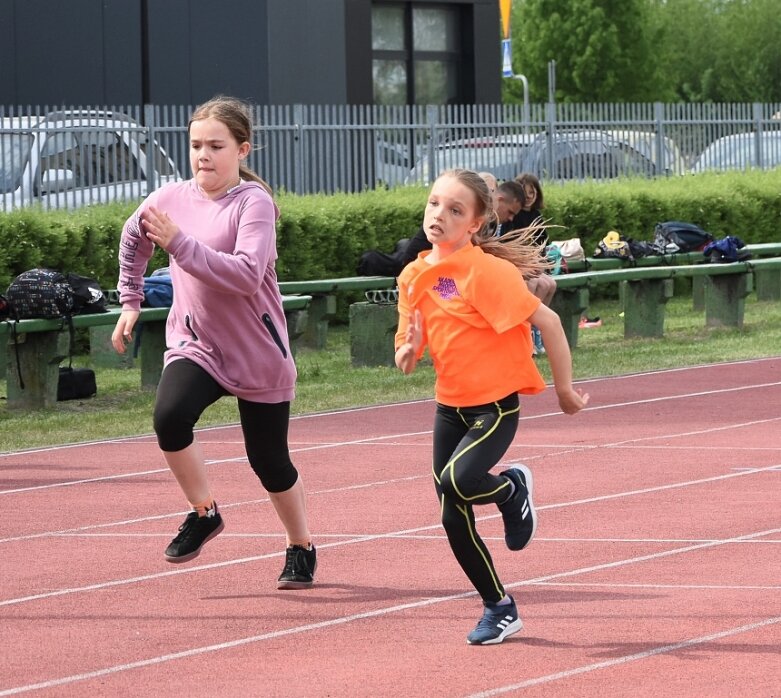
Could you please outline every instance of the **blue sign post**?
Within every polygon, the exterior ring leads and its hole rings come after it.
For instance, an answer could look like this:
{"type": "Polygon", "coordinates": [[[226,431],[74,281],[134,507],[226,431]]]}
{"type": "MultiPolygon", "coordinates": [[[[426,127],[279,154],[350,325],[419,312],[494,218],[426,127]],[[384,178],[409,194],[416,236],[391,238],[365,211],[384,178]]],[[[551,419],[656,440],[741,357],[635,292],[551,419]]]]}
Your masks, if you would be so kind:
{"type": "Polygon", "coordinates": [[[503,77],[513,77],[512,57],[511,44],[511,39],[502,39],[502,73],[503,77]]]}

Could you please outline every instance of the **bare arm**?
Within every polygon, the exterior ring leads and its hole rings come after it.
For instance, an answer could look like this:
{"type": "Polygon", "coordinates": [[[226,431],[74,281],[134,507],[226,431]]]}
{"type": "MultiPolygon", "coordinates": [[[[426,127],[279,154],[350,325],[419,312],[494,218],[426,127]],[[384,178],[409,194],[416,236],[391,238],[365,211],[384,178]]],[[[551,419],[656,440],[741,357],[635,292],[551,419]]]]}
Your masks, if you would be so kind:
{"type": "Polygon", "coordinates": [[[422,315],[419,310],[415,310],[409,319],[409,323],[406,331],[405,342],[399,346],[395,354],[395,362],[398,368],[406,375],[410,374],[415,368],[418,360],[418,353],[422,344],[423,339],[422,322],[422,315]]]}
{"type": "Polygon", "coordinates": [[[572,381],[572,363],[570,349],[558,315],[542,303],[529,320],[540,330],[550,364],[556,392],[561,410],[567,414],[575,414],[589,402],[589,395],[581,390],[573,388],[572,381]]]}

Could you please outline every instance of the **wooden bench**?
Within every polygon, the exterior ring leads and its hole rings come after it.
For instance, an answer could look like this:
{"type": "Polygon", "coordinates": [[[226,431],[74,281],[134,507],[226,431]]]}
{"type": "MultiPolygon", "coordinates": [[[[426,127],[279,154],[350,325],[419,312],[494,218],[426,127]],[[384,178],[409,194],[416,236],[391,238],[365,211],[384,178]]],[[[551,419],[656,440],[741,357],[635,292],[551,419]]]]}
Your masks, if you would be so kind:
{"type": "Polygon", "coordinates": [[[571,348],[577,346],[579,319],[589,306],[589,288],[596,285],[618,283],[623,285],[624,319],[624,337],[659,337],[663,335],[665,305],[673,293],[673,280],[677,278],[702,278],[704,283],[704,305],[706,326],[727,326],[742,327],[746,297],[752,290],[754,274],[781,273],[781,257],[776,257],[724,264],[717,263],[678,265],[659,267],[640,267],[566,274],[556,277],[557,289],[551,307],[559,314],[571,348]]]}
{"type": "Polygon", "coordinates": [[[397,280],[393,277],[375,276],[361,276],[316,280],[294,281],[279,281],[280,292],[287,295],[304,294],[312,297],[309,307],[307,325],[301,340],[306,346],[317,349],[325,348],[329,320],[336,314],[338,294],[347,292],[383,290],[395,288],[397,280]]]}
{"type": "MultiPolygon", "coordinates": [[[[7,404],[9,409],[35,409],[54,406],[56,400],[59,365],[68,354],[69,332],[61,320],[30,319],[0,323],[0,345],[3,355],[7,389],[7,404]],[[17,363],[17,349],[20,367],[25,387],[20,386],[17,363]],[[15,330],[16,346],[12,343],[15,330]]],[[[137,332],[142,334],[140,353],[141,386],[155,388],[163,368],[163,356],[166,349],[165,326],[170,308],[142,308],[137,332]]],[[[73,316],[74,329],[89,328],[91,345],[105,344],[121,313],[121,308],[114,307],[107,312],[73,316]]],[[[306,326],[306,316],[311,297],[303,295],[282,296],[292,351],[295,347],[295,342],[302,334],[306,326]]]]}
{"type": "MultiPolygon", "coordinates": [[[[598,271],[629,268],[666,266],[673,265],[678,266],[696,264],[711,264],[710,260],[700,252],[690,252],[686,253],[678,253],[662,256],[652,255],[632,260],[626,260],[618,258],[600,258],[590,257],[583,260],[568,262],[568,271],[573,272],[598,271]]],[[[781,300],[781,269],[760,269],[754,271],[754,286],[758,300],[781,300]]],[[[744,246],[746,250],[751,253],[753,259],[781,256],[781,243],[758,243],[744,246]]],[[[694,309],[704,310],[704,277],[696,276],[693,280],[692,296],[694,309]]]]}

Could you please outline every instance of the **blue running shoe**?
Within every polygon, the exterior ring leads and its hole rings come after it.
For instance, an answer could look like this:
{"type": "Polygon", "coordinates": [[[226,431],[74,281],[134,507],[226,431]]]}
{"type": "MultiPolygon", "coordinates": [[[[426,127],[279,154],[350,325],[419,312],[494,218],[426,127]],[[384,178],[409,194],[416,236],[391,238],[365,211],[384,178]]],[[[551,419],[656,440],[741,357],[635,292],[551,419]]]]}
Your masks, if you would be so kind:
{"type": "Polygon", "coordinates": [[[520,465],[506,470],[501,474],[515,484],[515,490],[510,499],[498,505],[504,524],[506,545],[511,550],[520,550],[526,547],[533,538],[537,525],[537,515],[532,501],[533,479],[531,471],[526,465],[520,465]]]}
{"type": "Polygon", "coordinates": [[[521,630],[523,625],[518,613],[514,598],[510,596],[510,604],[501,605],[485,604],[484,614],[473,631],[467,637],[467,643],[473,645],[499,644],[507,637],[521,630]]]}

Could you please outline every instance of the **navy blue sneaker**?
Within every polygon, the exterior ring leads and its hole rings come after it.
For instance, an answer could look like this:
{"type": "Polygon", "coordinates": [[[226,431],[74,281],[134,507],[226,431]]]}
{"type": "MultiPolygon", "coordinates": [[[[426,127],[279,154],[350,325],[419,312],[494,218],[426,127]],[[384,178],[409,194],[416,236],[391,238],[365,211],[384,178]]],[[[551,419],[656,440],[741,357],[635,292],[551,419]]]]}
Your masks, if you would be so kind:
{"type": "Polygon", "coordinates": [[[183,523],[179,528],[179,533],[170,543],[165,551],[165,558],[168,562],[177,563],[186,562],[198,556],[204,544],[219,534],[224,528],[224,524],[216,503],[214,503],[211,509],[207,510],[206,515],[201,517],[196,511],[190,512],[183,523]]]}
{"type": "Polygon", "coordinates": [[[506,470],[501,474],[515,484],[515,490],[510,499],[498,505],[503,518],[505,533],[505,541],[508,548],[515,551],[525,548],[532,539],[536,530],[537,522],[537,515],[532,502],[533,479],[531,471],[526,465],[520,465],[506,470]]]}
{"type": "Polygon", "coordinates": [[[510,604],[501,605],[485,604],[484,614],[473,631],[467,637],[467,643],[474,645],[499,644],[507,637],[521,630],[523,625],[518,613],[514,598],[510,596],[510,604]]]}

